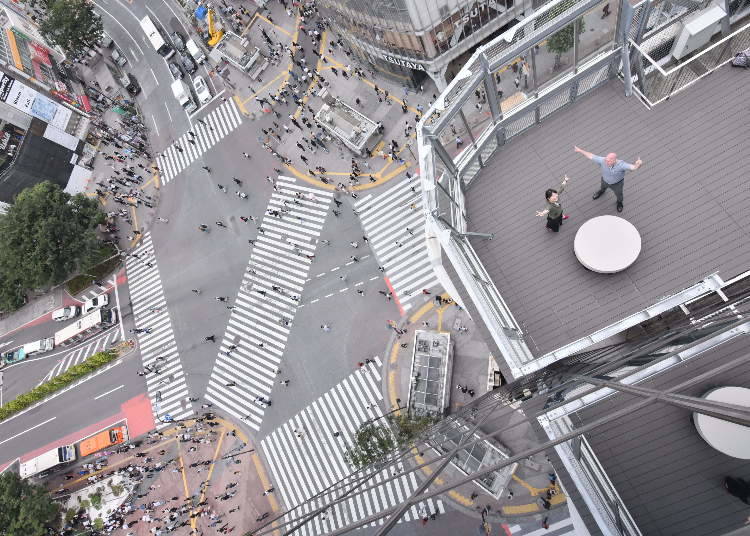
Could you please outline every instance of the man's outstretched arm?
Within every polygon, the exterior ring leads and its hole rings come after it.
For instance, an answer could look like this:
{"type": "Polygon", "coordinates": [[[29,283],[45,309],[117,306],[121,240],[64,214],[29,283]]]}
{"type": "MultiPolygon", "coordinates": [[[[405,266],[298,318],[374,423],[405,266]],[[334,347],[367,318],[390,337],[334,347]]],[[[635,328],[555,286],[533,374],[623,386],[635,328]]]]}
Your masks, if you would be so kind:
{"type": "Polygon", "coordinates": [[[574,146],[574,151],[581,154],[587,158],[591,160],[594,155],[594,154],[590,152],[584,150],[576,146],[574,146]]]}

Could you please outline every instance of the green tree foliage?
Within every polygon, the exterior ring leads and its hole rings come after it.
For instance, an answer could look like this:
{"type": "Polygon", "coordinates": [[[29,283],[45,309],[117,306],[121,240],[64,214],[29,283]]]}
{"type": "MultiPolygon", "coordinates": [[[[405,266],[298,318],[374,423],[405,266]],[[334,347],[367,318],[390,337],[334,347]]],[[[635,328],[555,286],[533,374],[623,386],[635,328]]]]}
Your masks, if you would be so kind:
{"type": "MultiPolygon", "coordinates": [[[[572,22],[548,38],[547,43],[547,47],[549,51],[555,54],[554,70],[559,69],[562,55],[573,48],[574,44],[574,27],[575,23],[572,22]]],[[[559,5],[551,10],[551,15],[556,17],[564,12],[571,7],[574,2],[570,0],[559,5]]],[[[585,22],[582,16],[578,21],[578,33],[579,35],[585,31],[585,22]]]]}
{"type": "Polygon", "coordinates": [[[388,427],[376,423],[370,422],[362,425],[355,434],[354,442],[347,450],[345,454],[345,459],[356,469],[381,461],[397,446],[395,439],[388,427]]]}
{"type": "Polygon", "coordinates": [[[99,210],[97,202],[80,194],[72,196],[62,191],[60,187],[50,182],[43,182],[21,192],[6,214],[0,215],[0,310],[9,311],[23,304],[26,291],[61,283],[77,269],[89,267],[97,262],[101,244],[96,235],[96,225],[104,220],[104,214],[99,210]]]}
{"type": "Polygon", "coordinates": [[[88,0],[42,0],[46,13],[40,25],[40,32],[50,44],[58,45],[69,55],[76,56],[82,53],[88,48],[93,46],[102,38],[103,30],[101,18],[93,11],[93,3],[88,0]]]}
{"type": "Polygon", "coordinates": [[[371,422],[363,424],[356,433],[353,444],[346,450],[345,459],[356,469],[382,461],[391,452],[398,448],[404,447],[412,443],[426,428],[435,423],[437,419],[432,416],[425,416],[415,417],[407,413],[387,415],[388,426],[371,422]]]}
{"type": "Polygon", "coordinates": [[[54,502],[48,493],[43,487],[31,484],[14,473],[7,471],[0,475],[0,533],[4,536],[42,536],[46,534],[48,528],[56,526],[60,515],[60,506],[54,502]]]}

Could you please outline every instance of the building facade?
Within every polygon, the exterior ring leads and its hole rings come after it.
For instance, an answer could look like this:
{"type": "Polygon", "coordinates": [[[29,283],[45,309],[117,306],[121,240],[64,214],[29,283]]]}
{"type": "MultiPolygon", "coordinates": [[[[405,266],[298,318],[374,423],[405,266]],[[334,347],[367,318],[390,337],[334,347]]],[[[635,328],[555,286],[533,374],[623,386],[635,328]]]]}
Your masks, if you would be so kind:
{"type": "Polygon", "coordinates": [[[452,76],[450,66],[452,62],[478,45],[518,23],[521,18],[530,14],[535,4],[534,0],[323,0],[322,5],[328,17],[332,20],[354,54],[362,61],[381,73],[406,85],[418,88],[427,75],[431,77],[441,91],[452,76]]]}

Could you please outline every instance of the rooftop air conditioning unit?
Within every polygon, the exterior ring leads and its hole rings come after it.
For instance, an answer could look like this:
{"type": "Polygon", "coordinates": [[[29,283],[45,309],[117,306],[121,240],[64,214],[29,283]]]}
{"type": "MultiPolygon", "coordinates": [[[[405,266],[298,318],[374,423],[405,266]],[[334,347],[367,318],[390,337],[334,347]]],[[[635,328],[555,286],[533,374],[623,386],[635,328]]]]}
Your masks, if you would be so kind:
{"type": "Polygon", "coordinates": [[[678,60],[705,46],[716,33],[720,31],[721,21],[726,15],[725,11],[718,5],[712,5],[711,7],[693,15],[685,20],[672,48],[672,55],[674,59],[678,60]]]}

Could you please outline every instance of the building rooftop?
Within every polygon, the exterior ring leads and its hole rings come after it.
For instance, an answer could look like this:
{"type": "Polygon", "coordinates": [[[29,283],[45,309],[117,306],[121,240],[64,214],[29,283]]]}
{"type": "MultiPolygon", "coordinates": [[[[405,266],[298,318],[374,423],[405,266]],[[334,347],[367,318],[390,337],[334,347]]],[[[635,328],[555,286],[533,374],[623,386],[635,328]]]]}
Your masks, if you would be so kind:
{"type": "MultiPolygon", "coordinates": [[[[652,403],[646,407],[600,426],[585,436],[606,473],[643,534],[651,536],[704,536],[710,534],[724,534],[743,525],[748,516],[748,505],[729,495],[723,487],[723,478],[728,476],[750,479],[750,466],[746,460],[730,457],[713,448],[698,434],[690,411],[664,403],[652,403]]],[[[642,387],[664,391],[714,369],[718,365],[748,355],[748,340],[745,334],[672,368],[667,373],[637,384],[642,387]]],[[[700,397],[711,388],[721,386],[747,386],[750,382],[750,361],[746,359],[738,367],[713,375],[689,388],[674,391],[679,394],[700,397]]],[[[619,394],[576,413],[571,418],[581,426],[641,400],[630,395],[619,394]]]]}
{"type": "Polygon", "coordinates": [[[739,110],[746,99],[747,77],[727,66],[649,111],[636,97],[625,98],[622,83],[616,79],[512,140],[490,160],[465,195],[470,231],[495,233],[494,240],[471,239],[481,260],[524,332],[526,342],[534,355],[538,357],[649,306],[665,296],[676,293],[715,271],[726,280],[747,270],[750,265],[750,188],[747,183],[750,155],[745,144],[750,137],[750,124],[739,110]],[[573,151],[574,144],[598,155],[616,151],[620,158],[633,163],[639,155],[645,163],[641,169],[625,175],[624,210],[620,215],[635,225],[642,237],[642,250],[637,262],[623,272],[609,276],[588,271],[577,261],[572,248],[576,230],[590,218],[605,214],[617,215],[614,194],[609,191],[597,200],[591,200],[600,178],[596,165],[573,151]],[[572,179],[560,200],[569,217],[558,234],[546,232],[544,219],[535,217],[535,212],[544,208],[544,190],[556,187],[565,173],[572,179]]]}

